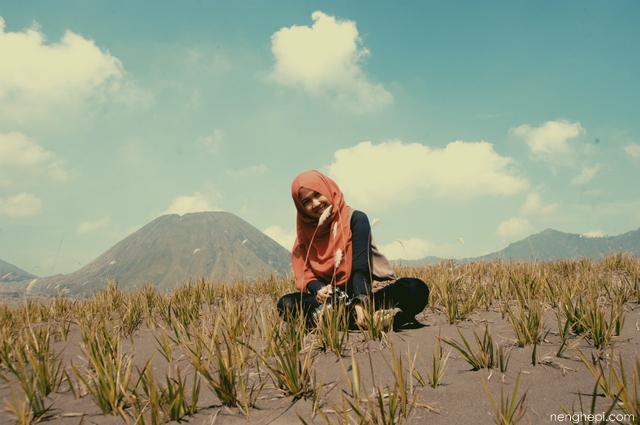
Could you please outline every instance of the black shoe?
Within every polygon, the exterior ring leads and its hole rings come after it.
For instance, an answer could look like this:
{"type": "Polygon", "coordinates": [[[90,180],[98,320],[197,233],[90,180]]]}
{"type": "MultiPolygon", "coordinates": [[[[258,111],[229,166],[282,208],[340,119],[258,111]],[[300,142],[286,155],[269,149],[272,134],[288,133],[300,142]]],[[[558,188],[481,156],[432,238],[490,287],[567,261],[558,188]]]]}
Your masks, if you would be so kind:
{"type": "Polygon", "coordinates": [[[412,315],[405,313],[400,309],[396,309],[400,311],[394,315],[393,327],[394,331],[402,329],[416,329],[421,328],[427,326],[419,322],[418,322],[414,315],[412,315]]]}

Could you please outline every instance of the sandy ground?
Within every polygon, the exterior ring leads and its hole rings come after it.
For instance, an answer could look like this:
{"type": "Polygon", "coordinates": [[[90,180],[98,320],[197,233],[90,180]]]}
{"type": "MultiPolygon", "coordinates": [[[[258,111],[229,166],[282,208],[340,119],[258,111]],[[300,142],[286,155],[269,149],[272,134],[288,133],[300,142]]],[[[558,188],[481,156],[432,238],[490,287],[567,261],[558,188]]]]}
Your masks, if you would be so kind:
{"type": "MultiPolygon", "coordinates": [[[[511,347],[508,368],[504,374],[495,369],[474,371],[456,350],[452,350],[441,385],[436,388],[422,387],[413,381],[416,404],[409,417],[400,422],[411,424],[495,424],[495,415],[483,383],[487,385],[494,398],[499,401],[501,386],[510,397],[520,374],[520,395],[526,391],[526,413],[520,423],[544,424],[557,423],[551,416],[566,413],[589,413],[595,379],[573,350],[567,350],[562,358],[554,356],[560,345],[555,314],[549,309],[545,316],[545,339],[537,348],[537,365],[532,364],[532,347],[513,347],[514,334],[508,321],[497,312],[488,311],[473,315],[456,325],[448,324],[444,314],[426,311],[417,317],[424,326],[417,329],[406,329],[389,334],[388,342],[366,341],[359,332],[350,332],[349,341],[367,387],[391,385],[394,381],[391,365],[391,350],[401,354],[405,368],[415,353],[419,353],[425,364],[418,360],[415,365],[424,376],[438,335],[461,341],[456,328],[472,339],[472,331],[481,334],[487,324],[495,341],[506,348],[511,347]],[[581,393],[584,407],[579,407],[581,393]]],[[[326,424],[326,420],[313,412],[313,401],[309,399],[294,400],[270,384],[265,387],[255,409],[246,416],[237,409],[222,406],[214,394],[203,382],[198,411],[194,417],[185,417],[183,422],[191,424],[300,424],[302,417],[307,423],[326,424]]],[[[315,355],[316,376],[323,384],[319,399],[320,409],[326,412],[331,423],[340,423],[332,410],[341,403],[342,395],[349,392],[348,383],[352,365],[351,353],[343,357],[318,351],[315,355]]],[[[64,382],[59,391],[49,397],[52,407],[52,415],[47,424],[117,424],[126,423],[121,416],[103,415],[89,394],[77,400],[64,382]]],[[[125,346],[134,356],[135,364],[141,367],[147,359],[153,357],[154,370],[160,380],[178,364],[188,373],[194,373],[181,347],[174,347],[174,361],[169,365],[160,353],[153,332],[143,329],[136,332],[132,340],[127,340],[125,346]]],[[[621,354],[630,378],[640,340],[640,308],[635,304],[627,304],[625,325],[621,336],[616,338],[612,350],[598,351],[584,338],[576,346],[589,357],[592,353],[608,356],[621,354]]],[[[62,353],[63,360],[68,366],[72,360],[80,365],[83,361],[79,347],[80,337],[78,329],[72,329],[67,341],[56,342],[55,350],[62,353]]],[[[611,403],[598,387],[595,413],[602,413],[611,403]]],[[[0,385],[0,400],[11,398],[10,384],[3,381],[0,385]]],[[[0,424],[15,424],[15,418],[3,410],[0,414],[0,424]]]]}

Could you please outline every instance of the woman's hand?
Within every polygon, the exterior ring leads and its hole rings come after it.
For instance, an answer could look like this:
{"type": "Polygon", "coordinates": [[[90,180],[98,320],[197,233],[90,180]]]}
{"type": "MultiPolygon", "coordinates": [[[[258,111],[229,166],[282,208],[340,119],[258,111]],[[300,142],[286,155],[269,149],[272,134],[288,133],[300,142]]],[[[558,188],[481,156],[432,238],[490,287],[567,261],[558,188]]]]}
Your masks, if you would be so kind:
{"type": "Polygon", "coordinates": [[[356,319],[356,324],[363,329],[367,329],[366,314],[366,313],[365,309],[361,303],[355,305],[356,319]]]}
{"type": "Polygon", "coordinates": [[[331,285],[327,285],[323,287],[317,292],[315,297],[318,303],[322,304],[333,295],[333,286],[331,285]]]}
{"type": "MultiPolygon", "coordinates": [[[[362,304],[358,304],[355,306],[356,316],[356,324],[363,329],[367,329],[366,311],[362,304]]],[[[378,310],[373,313],[373,322],[376,326],[380,325],[380,322],[384,320],[387,324],[389,320],[388,316],[385,319],[385,312],[388,314],[388,311],[378,310]]]]}

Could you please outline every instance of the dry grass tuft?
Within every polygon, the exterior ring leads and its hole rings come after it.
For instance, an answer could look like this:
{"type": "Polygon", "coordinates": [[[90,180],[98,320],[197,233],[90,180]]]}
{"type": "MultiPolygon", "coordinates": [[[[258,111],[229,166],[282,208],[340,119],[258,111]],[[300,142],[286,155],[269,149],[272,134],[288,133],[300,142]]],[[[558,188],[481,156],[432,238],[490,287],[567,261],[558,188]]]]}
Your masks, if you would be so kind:
{"type": "MultiPolygon", "coordinates": [[[[112,281],[91,298],[75,299],[61,291],[55,298],[26,299],[20,305],[0,305],[0,374],[5,410],[17,423],[34,423],[63,417],[67,413],[56,401],[70,394],[88,409],[119,416],[127,423],[166,423],[205,413],[213,418],[211,405],[223,412],[269,421],[272,411],[301,399],[310,400],[308,414],[298,410],[302,423],[318,415],[328,423],[422,423],[430,411],[420,401],[424,391],[445,392],[452,372],[444,373],[461,357],[480,373],[506,374],[510,357],[522,365],[522,350],[533,350],[531,366],[535,367],[539,350],[546,365],[572,360],[596,382],[587,410],[608,399],[605,409],[639,417],[640,359],[623,358],[620,349],[629,337],[630,323],[639,327],[637,319],[627,319],[640,302],[640,259],[617,253],[596,262],[587,260],[563,260],[549,263],[493,262],[458,264],[447,260],[428,267],[397,267],[396,274],[420,278],[429,284],[432,296],[423,317],[440,317],[450,337],[432,334],[433,356],[427,364],[420,353],[400,349],[392,328],[370,314],[368,330],[348,332],[343,311],[322,318],[318,327],[309,330],[303,321],[283,322],[275,308],[275,301],[294,290],[294,279],[272,277],[255,282],[240,281],[230,286],[204,280],[185,282],[167,294],[148,284],[133,292],[123,291],[112,281]],[[479,312],[501,317],[507,328],[499,332],[485,324],[483,332],[455,330],[473,325],[479,312]],[[393,379],[383,382],[372,378],[383,367],[393,379]],[[514,343],[509,350],[494,340],[499,336],[514,343]],[[140,339],[151,340],[152,351],[145,351],[140,339]],[[358,363],[369,361],[368,378],[358,363]],[[455,357],[439,341],[454,349],[455,357]]],[[[502,389],[499,399],[486,390],[497,423],[515,423],[527,416],[525,402],[531,403],[531,392],[520,393],[520,376],[508,395],[502,389]]]]}

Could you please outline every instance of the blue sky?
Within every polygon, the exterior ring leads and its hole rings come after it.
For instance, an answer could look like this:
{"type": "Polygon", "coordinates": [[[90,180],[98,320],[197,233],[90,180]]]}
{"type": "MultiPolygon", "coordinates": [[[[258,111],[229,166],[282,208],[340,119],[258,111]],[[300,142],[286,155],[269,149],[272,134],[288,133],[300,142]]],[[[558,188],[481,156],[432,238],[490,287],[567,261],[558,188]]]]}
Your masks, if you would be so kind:
{"type": "Polygon", "coordinates": [[[39,276],[75,271],[139,228],[163,214],[215,210],[233,212],[290,249],[294,232],[294,211],[289,184],[300,171],[317,168],[334,178],[343,190],[348,204],[379,220],[373,235],[388,257],[415,259],[428,255],[455,258],[483,255],[547,228],[592,236],[615,235],[640,228],[640,30],[638,1],[427,1],[268,1],[7,1],[0,5],[0,258],[39,276]]]}

